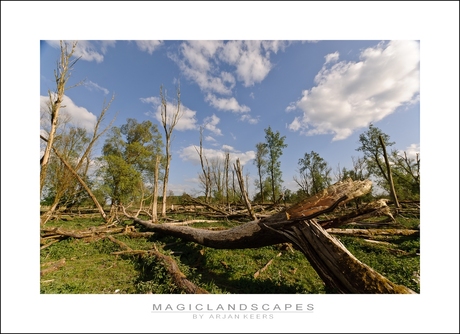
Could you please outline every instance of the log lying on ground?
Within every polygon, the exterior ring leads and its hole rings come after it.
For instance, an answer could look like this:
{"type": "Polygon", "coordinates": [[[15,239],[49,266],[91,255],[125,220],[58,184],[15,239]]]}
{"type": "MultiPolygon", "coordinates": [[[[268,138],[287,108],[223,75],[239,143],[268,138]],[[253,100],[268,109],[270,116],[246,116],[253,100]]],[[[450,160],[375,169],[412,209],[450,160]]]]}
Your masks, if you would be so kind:
{"type": "Polygon", "coordinates": [[[170,224],[155,224],[150,221],[145,221],[137,218],[133,218],[134,223],[137,223],[152,231],[159,232],[184,239],[190,241],[209,247],[219,249],[233,249],[258,248],[286,242],[285,238],[272,230],[285,225],[290,226],[306,219],[312,219],[325,213],[333,211],[339,204],[347,202],[370,191],[371,187],[371,181],[367,180],[363,181],[353,181],[352,180],[337,183],[321,193],[306,199],[291,207],[287,210],[259,220],[255,220],[233,228],[222,231],[212,231],[184,226],[178,226],[170,224]]]}
{"type": "Polygon", "coordinates": [[[327,230],[328,233],[338,235],[342,235],[358,237],[384,236],[411,236],[416,237],[420,236],[420,230],[398,229],[340,229],[332,228],[327,230]]]}
{"type": "Polygon", "coordinates": [[[300,248],[330,290],[339,293],[416,293],[406,287],[394,284],[387,279],[356,259],[340,242],[330,235],[317,223],[313,219],[323,214],[333,211],[337,206],[369,192],[371,188],[371,180],[357,181],[350,180],[337,183],[321,193],[304,200],[284,211],[263,219],[252,221],[224,231],[211,231],[183,226],[172,226],[168,224],[155,224],[135,218],[134,222],[142,225],[148,229],[184,239],[212,248],[229,249],[256,248],[280,243],[291,242],[300,248]]]}

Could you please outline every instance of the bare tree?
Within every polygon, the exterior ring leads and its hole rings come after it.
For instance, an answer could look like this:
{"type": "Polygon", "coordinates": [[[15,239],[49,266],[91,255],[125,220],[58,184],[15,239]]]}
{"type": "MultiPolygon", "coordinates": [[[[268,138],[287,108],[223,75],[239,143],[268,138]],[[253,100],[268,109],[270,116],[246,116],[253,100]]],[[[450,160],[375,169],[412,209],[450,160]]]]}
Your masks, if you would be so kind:
{"type": "Polygon", "coordinates": [[[151,214],[152,212],[152,221],[157,223],[158,219],[157,209],[158,203],[158,185],[159,171],[160,159],[160,155],[156,155],[155,167],[154,172],[154,177],[153,188],[151,214]]]}
{"type": "Polygon", "coordinates": [[[198,176],[200,180],[203,185],[203,186],[205,193],[205,202],[207,202],[208,204],[211,194],[211,185],[210,170],[208,161],[206,157],[203,152],[203,130],[204,130],[203,126],[200,126],[200,146],[198,150],[195,146],[195,149],[199,156],[202,170],[202,174],[198,176]]]}
{"type": "Polygon", "coordinates": [[[248,211],[249,216],[254,220],[258,220],[253,211],[251,204],[249,200],[247,191],[245,188],[242,170],[241,164],[239,159],[237,159],[235,164],[234,165],[234,169],[237,175],[242,197],[248,211]]]}
{"type": "Polygon", "coordinates": [[[230,154],[228,150],[226,150],[225,153],[225,185],[226,201],[226,205],[229,205],[229,170],[230,154]]]}
{"type": "Polygon", "coordinates": [[[67,83],[70,77],[72,68],[80,58],[72,60],[70,59],[74,54],[78,41],[73,42],[70,52],[68,51],[67,44],[61,40],[60,45],[61,50],[60,59],[57,65],[57,69],[54,74],[56,82],[56,91],[54,92],[48,91],[51,127],[48,135],[46,147],[43,156],[40,161],[40,165],[41,169],[40,174],[40,195],[41,193],[45,182],[48,164],[55,137],[61,107],[66,107],[61,105],[67,88],[67,83]]]}
{"type": "Polygon", "coordinates": [[[393,181],[391,169],[387,154],[384,140],[382,135],[379,135],[379,140],[383,150],[383,153],[387,169],[388,181],[390,189],[390,193],[394,201],[396,208],[400,207],[398,199],[396,193],[393,181]]]}
{"type": "Polygon", "coordinates": [[[170,163],[171,157],[170,149],[171,145],[171,135],[175,126],[176,126],[183,114],[181,110],[180,89],[180,85],[179,85],[176,92],[177,96],[177,100],[176,109],[171,112],[168,110],[168,106],[165,94],[167,93],[163,93],[163,86],[160,87],[161,109],[161,114],[162,124],[165,131],[165,137],[166,141],[165,148],[166,157],[165,166],[165,170],[163,182],[163,192],[162,213],[162,217],[166,217],[167,186],[168,184],[170,163]]]}

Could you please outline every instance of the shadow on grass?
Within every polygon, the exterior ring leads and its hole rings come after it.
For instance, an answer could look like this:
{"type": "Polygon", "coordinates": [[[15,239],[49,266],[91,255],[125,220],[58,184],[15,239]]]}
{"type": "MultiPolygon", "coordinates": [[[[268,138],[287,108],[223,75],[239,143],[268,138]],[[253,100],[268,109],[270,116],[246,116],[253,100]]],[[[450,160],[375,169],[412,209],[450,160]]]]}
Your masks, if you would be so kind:
{"type": "MultiPolygon", "coordinates": [[[[189,280],[211,292],[217,294],[224,293],[237,294],[276,294],[325,293],[324,288],[312,288],[312,292],[306,292],[305,286],[300,283],[294,282],[288,282],[280,277],[259,279],[253,278],[253,273],[260,268],[250,270],[251,274],[241,274],[236,266],[228,265],[223,261],[208,258],[204,253],[205,247],[192,242],[187,242],[177,238],[158,234],[151,237],[149,241],[163,244],[163,250],[172,252],[183,272],[189,280]],[[221,263],[223,267],[216,266],[216,261],[221,263]]],[[[149,286],[150,290],[156,290],[152,293],[182,293],[173,284],[164,266],[153,258],[139,257],[135,265],[139,273],[138,284],[141,288],[141,293],[145,293],[144,286],[149,286]],[[165,288],[166,284],[171,287],[165,288]]]]}

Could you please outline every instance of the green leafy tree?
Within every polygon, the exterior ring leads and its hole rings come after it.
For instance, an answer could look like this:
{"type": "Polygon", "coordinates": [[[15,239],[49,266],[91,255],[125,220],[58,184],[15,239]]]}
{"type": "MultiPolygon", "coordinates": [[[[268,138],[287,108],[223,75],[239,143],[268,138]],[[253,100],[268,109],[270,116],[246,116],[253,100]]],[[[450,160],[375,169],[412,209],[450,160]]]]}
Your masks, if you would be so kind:
{"type": "Polygon", "coordinates": [[[280,158],[283,152],[283,149],[287,147],[287,144],[284,143],[286,137],[280,135],[279,131],[273,132],[270,126],[265,130],[265,136],[267,147],[268,154],[267,171],[270,182],[273,203],[276,203],[277,199],[277,195],[280,191],[283,180],[282,179],[282,175],[280,158]]]}
{"type": "MultiPolygon", "coordinates": [[[[48,170],[44,190],[45,196],[43,204],[52,206],[53,210],[63,207],[70,207],[79,204],[87,195],[83,190],[78,182],[73,176],[71,172],[66,168],[61,160],[52,153],[48,163],[48,170]]],[[[82,128],[71,127],[62,131],[55,139],[54,146],[61,154],[70,165],[86,178],[87,171],[89,166],[89,162],[84,160],[79,164],[81,156],[90,140],[86,130],[82,128]]]]}
{"type": "Polygon", "coordinates": [[[298,163],[299,167],[299,177],[294,177],[294,181],[297,183],[307,196],[312,196],[316,194],[325,189],[331,185],[331,170],[326,161],[317,153],[311,150],[311,153],[305,153],[304,158],[299,159],[298,163]]]}
{"type": "Polygon", "coordinates": [[[389,184],[390,180],[384,159],[384,152],[380,142],[379,137],[382,138],[386,146],[391,146],[396,143],[390,141],[390,137],[372,124],[370,124],[368,130],[359,136],[359,141],[361,145],[355,150],[363,152],[369,174],[375,177],[378,185],[384,189],[389,190],[389,184]]]}
{"type": "Polygon", "coordinates": [[[391,168],[391,179],[384,158],[384,150],[380,138],[386,146],[391,146],[396,143],[390,141],[390,137],[372,124],[370,124],[369,129],[358,137],[361,145],[355,150],[363,152],[369,174],[376,178],[376,183],[382,188],[391,193],[391,184],[393,184],[395,192],[401,199],[415,199],[419,198],[420,192],[420,160],[418,155],[414,158],[408,158],[406,152],[401,153],[393,149],[388,156],[389,164],[391,168]]]}
{"type": "Polygon", "coordinates": [[[402,199],[419,200],[420,198],[420,157],[418,153],[412,158],[408,157],[406,152],[402,152],[392,151],[390,158],[393,164],[392,167],[393,179],[395,187],[399,197],[402,199]]]}
{"type": "Polygon", "coordinates": [[[153,125],[151,121],[146,121],[139,123],[134,119],[128,119],[126,124],[119,127],[113,127],[105,142],[103,147],[102,166],[100,170],[100,175],[104,181],[103,188],[107,189],[113,205],[131,201],[137,199],[143,187],[144,183],[152,181],[154,173],[156,156],[161,154],[162,146],[161,134],[159,133],[157,125],[153,125]]]}

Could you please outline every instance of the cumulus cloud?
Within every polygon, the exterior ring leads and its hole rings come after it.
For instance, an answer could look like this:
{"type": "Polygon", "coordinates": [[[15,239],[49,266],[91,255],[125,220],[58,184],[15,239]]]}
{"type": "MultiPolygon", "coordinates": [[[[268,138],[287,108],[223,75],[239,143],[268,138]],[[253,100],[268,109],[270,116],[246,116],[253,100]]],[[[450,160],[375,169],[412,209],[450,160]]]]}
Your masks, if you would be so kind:
{"type": "Polygon", "coordinates": [[[208,94],[205,99],[212,106],[219,110],[235,112],[237,113],[244,112],[249,112],[250,108],[244,105],[240,105],[237,100],[233,97],[229,98],[219,98],[216,96],[212,94],[208,94]]]}
{"type": "MultiPolygon", "coordinates": [[[[76,105],[68,96],[64,95],[59,115],[59,120],[66,120],[74,126],[84,128],[89,131],[93,130],[97,120],[97,116],[90,112],[85,108],[76,105]]],[[[40,96],[40,111],[43,116],[41,122],[41,127],[45,129],[45,130],[49,130],[49,96],[40,96]]]]}
{"type": "MultiPolygon", "coordinates": [[[[249,107],[240,104],[233,95],[233,90],[238,80],[245,87],[252,86],[264,80],[273,67],[270,58],[271,54],[283,51],[290,43],[285,41],[254,41],[186,41],[181,44],[178,54],[169,54],[169,57],[177,63],[184,76],[197,84],[205,95],[205,101],[217,109],[238,113],[251,111],[249,107]]],[[[251,122],[256,122],[256,118],[251,118],[251,122]]]]}
{"type": "Polygon", "coordinates": [[[222,134],[221,130],[216,126],[220,121],[220,120],[214,113],[213,115],[205,118],[204,121],[204,128],[212,132],[216,135],[217,135],[221,136],[222,134]]]}
{"type": "Polygon", "coordinates": [[[224,145],[226,144],[222,145],[222,149],[225,151],[229,151],[230,152],[235,151],[234,147],[233,147],[229,145],[224,145]]]}
{"type": "Polygon", "coordinates": [[[150,55],[163,44],[163,41],[149,40],[137,40],[135,42],[139,49],[142,51],[148,52],[150,55]]]}
{"type": "Polygon", "coordinates": [[[334,134],[333,140],[343,140],[352,134],[354,130],[366,127],[372,122],[376,122],[393,113],[398,107],[413,103],[417,103],[420,85],[419,79],[420,53],[419,43],[415,41],[389,41],[364,50],[360,55],[360,60],[355,62],[338,61],[339,57],[338,53],[326,55],[326,61],[322,68],[315,78],[315,86],[308,90],[304,90],[300,99],[288,106],[285,111],[292,111],[294,106],[302,111],[303,115],[294,119],[288,128],[294,131],[301,131],[304,135],[325,134],[334,134]]]}
{"type": "Polygon", "coordinates": [[[337,61],[339,58],[339,53],[337,52],[333,53],[332,53],[325,56],[326,62],[325,60],[325,64],[329,64],[328,63],[337,61]]]}
{"type": "Polygon", "coordinates": [[[262,81],[268,74],[272,68],[272,65],[270,61],[270,51],[277,52],[279,48],[283,45],[283,41],[229,41],[223,45],[222,52],[218,55],[220,59],[229,64],[234,66],[237,77],[246,88],[262,81]]]}
{"type": "MultiPolygon", "coordinates": [[[[194,111],[181,104],[180,107],[180,111],[181,115],[174,129],[179,131],[192,130],[197,129],[196,111],[194,111]]],[[[161,115],[161,99],[158,97],[150,97],[146,98],[140,98],[141,102],[151,104],[153,105],[153,111],[145,113],[149,116],[154,118],[161,124],[162,120],[161,115]]],[[[167,110],[167,122],[169,125],[172,118],[177,109],[177,105],[169,102],[168,101],[166,106],[167,110]]]]}
{"type": "MultiPolygon", "coordinates": [[[[240,152],[236,150],[232,147],[227,145],[223,145],[221,150],[215,149],[203,148],[203,153],[208,160],[217,159],[225,160],[225,152],[228,151],[230,152],[230,159],[231,163],[235,162],[238,157],[242,165],[244,165],[251,160],[255,158],[255,151],[240,152]]],[[[191,162],[196,165],[200,165],[200,159],[197,150],[199,150],[199,145],[191,145],[180,150],[180,157],[185,161],[191,162]]]]}

